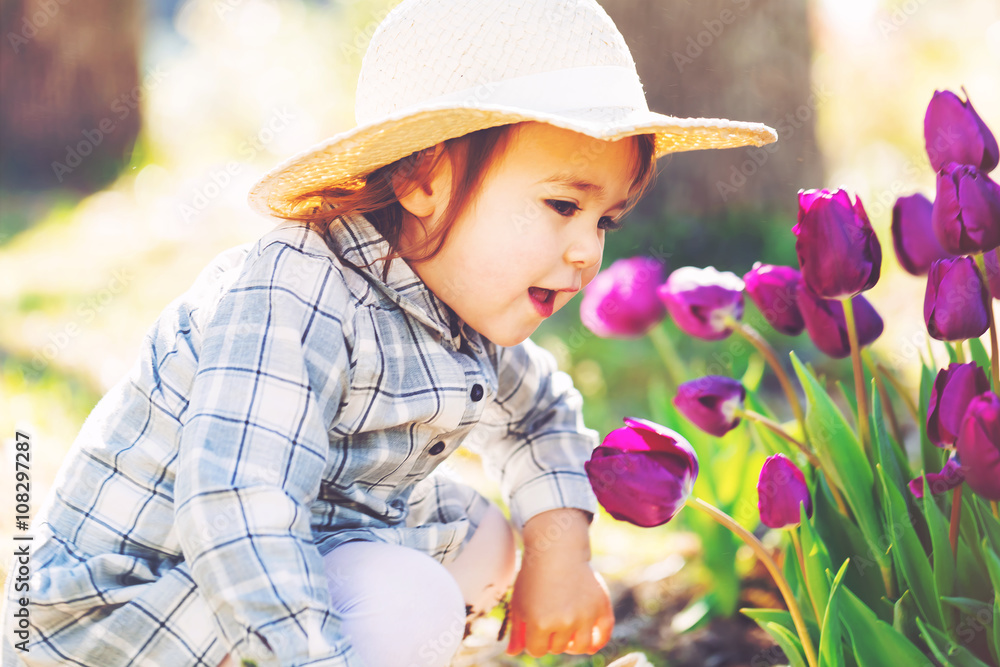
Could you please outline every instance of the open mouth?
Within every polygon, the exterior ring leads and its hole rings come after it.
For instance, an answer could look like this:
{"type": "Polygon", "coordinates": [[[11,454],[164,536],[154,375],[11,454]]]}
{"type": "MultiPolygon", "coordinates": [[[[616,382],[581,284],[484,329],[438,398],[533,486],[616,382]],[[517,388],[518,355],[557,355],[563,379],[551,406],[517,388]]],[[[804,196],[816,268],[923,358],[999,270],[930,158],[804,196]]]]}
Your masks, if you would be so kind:
{"type": "Polygon", "coordinates": [[[550,316],[553,311],[554,302],[556,291],[538,287],[529,287],[528,292],[533,304],[540,315],[544,317],[550,316]]]}

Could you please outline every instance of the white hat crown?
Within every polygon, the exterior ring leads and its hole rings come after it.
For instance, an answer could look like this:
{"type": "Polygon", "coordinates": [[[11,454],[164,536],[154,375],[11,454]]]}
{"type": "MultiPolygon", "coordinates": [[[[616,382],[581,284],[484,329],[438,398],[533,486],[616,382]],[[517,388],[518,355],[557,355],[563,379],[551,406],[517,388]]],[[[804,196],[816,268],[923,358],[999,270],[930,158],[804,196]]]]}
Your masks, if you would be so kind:
{"type": "Polygon", "coordinates": [[[362,63],[356,95],[356,119],[359,126],[415,108],[440,105],[525,107],[534,111],[606,116],[608,108],[619,108],[622,115],[647,108],[631,54],[620,32],[605,11],[593,0],[405,0],[388,15],[375,32],[362,63]]]}

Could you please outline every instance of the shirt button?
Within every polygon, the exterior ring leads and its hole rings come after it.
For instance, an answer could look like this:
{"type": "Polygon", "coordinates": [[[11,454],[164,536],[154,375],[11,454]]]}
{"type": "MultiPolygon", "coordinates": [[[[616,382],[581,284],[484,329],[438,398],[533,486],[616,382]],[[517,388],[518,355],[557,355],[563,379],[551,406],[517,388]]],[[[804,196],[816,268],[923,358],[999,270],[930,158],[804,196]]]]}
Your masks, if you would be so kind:
{"type": "Polygon", "coordinates": [[[471,390],[471,397],[472,401],[477,402],[481,400],[484,395],[484,391],[482,385],[478,384],[474,384],[471,390]]]}
{"type": "Polygon", "coordinates": [[[445,448],[445,443],[441,441],[436,443],[428,450],[431,455],[436,455],[441,453],[445,448]]]}

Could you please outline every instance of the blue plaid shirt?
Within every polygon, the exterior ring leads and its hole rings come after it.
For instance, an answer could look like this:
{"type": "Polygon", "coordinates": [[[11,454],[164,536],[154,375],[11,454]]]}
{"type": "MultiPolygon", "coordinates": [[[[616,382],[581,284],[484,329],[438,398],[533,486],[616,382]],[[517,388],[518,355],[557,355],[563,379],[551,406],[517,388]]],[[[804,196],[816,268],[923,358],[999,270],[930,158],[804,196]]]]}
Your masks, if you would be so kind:
{"type": "Polygon", "coordinates": [[[463,443],[478,453],[499,483],[516,527],[540,512],[565,506],[596,512],[596,502],[582,466],[597,441],[581,420],[581,398],[550,355],[529,341],[509,348],[497,347],[458,320],[401,259],[392,262],[386,281],[381,278],[388,242],[360,215],[333,226],[327,238],[300,225],[280,225],[257,242],[222,253],[160,317],[146,336],[138,364],[98,404],[81,430],[37,523],[31,587],[31,651],[19,656],[30,664],[216,666],[228,651],[263,665],[360,665],[332,612],[321,556],[350,539],[379,540],[413,547],[447,563],[475,528],[474,502],[433,470],[463,443]]]}

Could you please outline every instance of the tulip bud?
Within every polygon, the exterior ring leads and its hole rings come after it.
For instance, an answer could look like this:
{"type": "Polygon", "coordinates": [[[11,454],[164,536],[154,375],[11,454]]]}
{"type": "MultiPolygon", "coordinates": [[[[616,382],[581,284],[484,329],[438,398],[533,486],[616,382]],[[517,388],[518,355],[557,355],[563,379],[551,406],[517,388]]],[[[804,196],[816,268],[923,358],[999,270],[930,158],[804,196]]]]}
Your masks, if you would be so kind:
{"type": "Polygon", "coordinates": [[[928,485],[932,494],[939,495],[953,489],[962,484],[966,477],[956,457],[952,455],[939,473],[928,473],[927,475],[915,478],[908,483],[908,487],[913,495],[917,498],[923,498],[928,485]]]}
{"type": "Polygon", "coordinates": [[[714,436],[721,437],[738,425],[741,418],[735,414],[737,410],[742,410],[746,395],[745,389],[739,381],[723,376],[707,376],[683,383],[679,386],[673,402],[680,412],[699,428],[714,436]]]}
{"type": "Polygon", "coordinates": [[[926,275],[933,260],[952,257],[941,245],[933,231],[932,220],[933,203],[921,194],[915,194],[910,196],[898,198],[893,208],[891,229],[897,258],[904,269],[913,275],[926,275]]]}
{"type": "MultiPolygon", "coordinates": [[[[818,296],[803,281],[797,292],[798,302],[808,335],[819,350],[834,358],[844,358],[850,354],[849,340],[842,302],[837,299],[823,299],[818,296]]],[[[881,335],[884,325],[881,318],[865,297],[857,295],[852,300],[859,345],[863,347],[872,343],[881,335]]]]}
{"type": "Polygon", "coordinates": [[[666,311],[657,294],[657,288],[664,282],[664,264],[650,257],[633,257],[615,261],[610,267],[600,272],[586,288],[580,306],[581,320],[588,329],[600,337],[613,338],[635,338],[643,335],[665,317],[666,311]]]}
{"type": "Polygon", "coordinates": [[[932,227],[943,248],[953,255],[973,254],[988,251],[1000,245],[1000,186],[974,167],[951,162],[938,171],[936,193],[932,211],[932,227]]]}
{"type": "Polygon", "coordinates": [[[990,383],[984,371],[974,362],[960,364],[953,363],[939,371],[935,379],[929,401],[926,428],[928,439],[938,447],[954,446],[963,417],[969,404],[974,397],[990,390],[990,383]]]}
{"type": "Polygon", "coordinates": [[[994,299],[1000,299],[1000,249],[995,249],[984,254],[984,260],[986,272],[987,285],[990,293],[994,299]]]}
{"type": "Polygon", "coordinates": [[[879,241],[858,198],[853,203],[845,190],[804,190],[799,192],[798,222],[792,229],[796,236],[796,251],[804,282],[819,296],[830,299],[851,297],[874,286],[879,279],[882,255],[879,241]]]}
{"type": "Polygon", "coordinates": [[[744,310],[743,290],[744,282],[732,272],[719,272],[714,267],[700,268],[690,266],[679,268],[672,272],[665,283],[658,288],[658,295],[680,329],[689,335],[708,340],[719,340],[727,337],[732,332],[726,321],[728,316],[740,321],[744,310]]]}
{"type": "Polygon", "coordinates": [[[987,392],[972,399],[963,418],[956,443],[957,451],[967,483],[974,492],[982,497],[992,501],[1000,501],[1000,398],[994,392],[987,392]]]}
{"type": "Polygon", "coordinates": [[[970,257],[957,257],[950,259],[937,260],[932,265],[928,276],[924,304],[924,320],[930,335],[939,340],[954,341],[980,337],[989,327],[989,295],[974,260],[970,257]]]}
{"type": "Polygon", "coordinates": [[[812,516],[812,504],[808,488],[803,473],[789,458],[782,454],[776,454],[767,458],[761,470],[757,486],[758,496],[758,507],[762,523],[771,528],[779,529],[794,527],[800,525],[800,505],[804,502],[807,516],[812,516]]]}
{"type": "Polygon", "coordinates": [[[611,432],[593,452],[589,461],[585,462],[585,469],[598,501],[615,518],[643,527],[650,527],[666,523],[680,510],[691,493],[698,473],[698,460],[693,448],[682,436],[670,429],[646,420],[625,418],[626,427],[611,432]]]}
{"type": "Polygon", "coordinates": [[[800,272],[790,267],[769,265],[756,262],[751,271],[744,275],[744,279],[746,292],[775,330],[790,336],[799,335],[805,327],[796,299],[797,288],[802,279],[800,272]]]}
{"type": "Polygon", "coordinates": [[[950,161],[973,166],[987,173],[995,168],[1000,160],[1000,151],[995,137],[976,112],[967,98],[964,102],[950,91],[935,91],[927,108],[924,121],[925,144],[932,168],[937,172],[950,161]]]}

